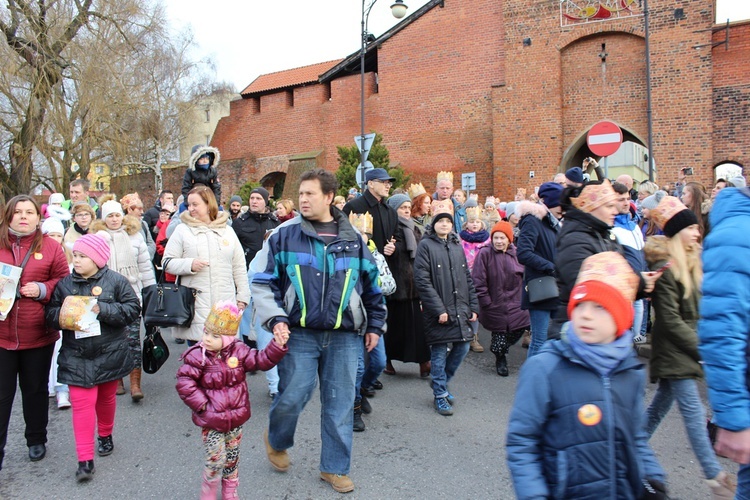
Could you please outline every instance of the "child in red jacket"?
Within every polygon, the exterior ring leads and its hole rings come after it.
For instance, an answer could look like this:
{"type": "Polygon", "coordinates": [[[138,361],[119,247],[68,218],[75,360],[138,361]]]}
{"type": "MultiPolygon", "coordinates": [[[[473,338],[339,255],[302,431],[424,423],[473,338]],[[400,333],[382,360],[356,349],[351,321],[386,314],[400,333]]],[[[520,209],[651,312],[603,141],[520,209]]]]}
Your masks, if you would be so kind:
{"type": "Polygon", "coordinates": [[[177,390],[181,399],[193,410],[192,421],[201,428],[206,457],[201,494],[201,499],[215,499],[220,479],[222,483],[222,499],[238,499],[237,493],[242,425],[250,418],[249,390],[246,381],[246,372],[260,370],[266,371],[275,366],[286,355],[288,334],[274,335],[274,341],[261,351],[248,347],[236,338],[241,316],[235,303],[228,301],[215,303],[205,323],[202,341],[186,351],[182,358],[184,363],[177,373],[177,390]]]}

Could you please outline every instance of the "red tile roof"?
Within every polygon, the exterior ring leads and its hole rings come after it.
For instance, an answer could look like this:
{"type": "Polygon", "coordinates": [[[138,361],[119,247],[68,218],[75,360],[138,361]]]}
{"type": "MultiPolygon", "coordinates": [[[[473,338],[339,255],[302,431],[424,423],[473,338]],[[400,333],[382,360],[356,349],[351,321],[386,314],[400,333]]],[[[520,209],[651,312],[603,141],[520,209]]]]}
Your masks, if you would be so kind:
{"type": "Polygon", "coordinates": [[[340,63],[344,59],[337,59],[337,60],[319,63],[292,69],[262,75],[257,78],[240,93],[244,96],[287,87],[291,87],[318,81],[318,77],[340,63]]]}

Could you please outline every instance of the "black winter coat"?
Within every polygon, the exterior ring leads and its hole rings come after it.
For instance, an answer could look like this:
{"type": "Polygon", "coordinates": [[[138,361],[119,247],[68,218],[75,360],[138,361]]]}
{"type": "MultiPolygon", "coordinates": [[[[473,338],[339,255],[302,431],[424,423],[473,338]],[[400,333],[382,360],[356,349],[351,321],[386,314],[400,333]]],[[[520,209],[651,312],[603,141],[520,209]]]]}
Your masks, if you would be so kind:
{"type": "Polygon", "coordinates": [[[478,303],[475,289],[461,244],[456,233],[450,233],[445,241],[440,238],[430,229],[419,243],[414,264],[414,279],[422,304],[425,333],[427,344],[445,343],[472,340],[473,332],[469,320],[473,313],[478,313],[478,303]],[[440,325],[438,318],[443,313],[448,313],[448,322],[440,325]]]}
{"type": "Polygon", "coordinates": [[[221,205],[221,185],[218,179],[218,170],[214,165],[206,169],[194,168],[187,168],[183,179],[181,193],[185,198],[184,203],[187,204],[187,199],[189,191],[197,184],[203,184],[211,189],[215,196],[217,204],[221,205]]]}
{"type": "Polygon", "coordinates": [[[85,279],[75,272],[59,282],[45,312],[46,321],[51,328],[60,329],[59,320],[60,310],[65,299],[68,295],[93,296],[92,289],[97,288],[100,311],[97,317],[101,324],[101,335],[76,340],[74,331],[63,330],[63,339],[58,358],[58,382],[86,388],[119,379],[130,373],[134,367],[134,360],[127,341],[125,327],[138,319],[141,309],[139,300],[128,280],[123,276],[104,266],[92,277],[85,279]]]}
{"type": "Polygon", "coordinates": [[[370,213],[373,218],[373,231],[372,238],[379,252],[383,254],[383,248],[388,241],[394,236],[398,222],[398,216],[396,210],[391,207],[383,200],[379,202],[370,192],[369,190],[365,190],[363,195],[350,201],[343,207],[343,211],[347,216],[352,212],[356,214],[370,213]]]}
{"type": "Polygon", "coordinates": [[[524,284],[522,292],[521,305],[522,309],[529,309],[555,311],[558,305],[558,297],[531,305],[526,287],[529,281],[546,276],[555,276],[555,267],[557,231],[551,224],[549,211],[541,205],[534,205],[529,202],[522,202],[522,215],[518,224],[519,235],[515,243],[517,250],[518,262],[524,266],[524,284]]]}
{"type": "Polygon", "coordinates": [[[557,281],[559,292],[559,303],[556,315],[550,323],[548,338],[559,338],[560,327],[568,320],[567,309],[570,293],[576,282],[581,265],[586,258],[592,255],[607,251],[615,251],[624,256],[624,250],[610,231],[610,227],[606,223],[587,213],[571,207],[566,213],[562,229],[558,235],[557,244],[557,253],[555,261],[557,272],[557,281]]]}
{"type": "Polygon", "coordinates": [[[246,263],[246,268],[248,268],[250,263],[257,253],[262,247],[266,231],[274,229],[279,225],[279,221],[275,215],[269,212],[263,213],[254,213],[247,211],[236,218],[232,223],[232,228],[235,232],[242,246],[246,263]]]}

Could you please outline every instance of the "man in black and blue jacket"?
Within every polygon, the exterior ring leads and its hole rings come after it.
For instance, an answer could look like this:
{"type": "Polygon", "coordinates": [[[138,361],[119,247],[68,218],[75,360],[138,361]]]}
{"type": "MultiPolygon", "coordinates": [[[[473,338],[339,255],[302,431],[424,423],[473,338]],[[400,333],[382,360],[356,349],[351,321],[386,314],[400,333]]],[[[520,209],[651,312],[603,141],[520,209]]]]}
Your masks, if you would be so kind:
{"type": "Polygon", "coordinates": [[[354,485],[348,476],[351,462],[353,408],[358,354],[364,334],[366,349],[371,350],[377,345],[384,330],[387,312],[378,281],[378,269],[360,234],[350,225],[346,216],[331,206],[337,185],[335,175],[319,168],[302,173],[299,191],[299,216],[274,230],[249,267],[254,273],[252,288],[255,312],[263,326],[275,333],[290,332],[288,355],[278,365],[280,380],[278,394],[269,411],[269,428],[264,438],[268,459],[277,471],[285,472],[289,466],[288,448],[292,447],[298,417],[311,397],[319,377],[321,386],[321,478],[339,492],[353,491],[354,485]]]}

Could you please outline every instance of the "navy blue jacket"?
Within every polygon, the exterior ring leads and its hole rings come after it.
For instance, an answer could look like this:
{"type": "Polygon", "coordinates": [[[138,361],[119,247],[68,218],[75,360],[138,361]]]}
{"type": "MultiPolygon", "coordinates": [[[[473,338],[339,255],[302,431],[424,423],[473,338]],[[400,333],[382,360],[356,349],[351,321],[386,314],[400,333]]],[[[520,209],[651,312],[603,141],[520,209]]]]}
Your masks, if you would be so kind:
{"type": "Polygon", "coordinates": [[[524,201],[521,202],[517,211],[520,218],[518,225],[519,235],[515,243],[517,250],[518,262],[524,266],[524,283],[521,300],[521,309],[550,310],[556,310],[558,302],[557,298],[538,303],[532,305],[529,301],[526,287],[529,281],[546,276],[555,276],[556,240],[560,224],[553,225],[551,220],[552,216],[544,206],[524,201]]]}
{"type": "Polygon", "coordinates": [[[523,365],[510,418],[507,440],[508,463],[518,499],[639,499],[644,492],[643,481],[650,478],[664,482],[664,473],[649,446],[642,420],[645,382],[645,370],[634,354],[628,357],[607,377],[602,377],[575,355],[564,340],[547,341],[539,354],[527,360],[523,365]]]}
{"type": "Polygon", "coordinates": [[[330,211],[338,224],[339,234],[335,241],[326,245],[308,220],[301,216],[290,220],[275,228],[250,265],[250,273],[254,273],[251,286],[255,312],[264,326],[271,332],[276,323],[285,322],[290,325],[317,330],[336,330],[383,334],[387,313],[381,290],[378,285],[379,272],[373,257],[359,233],[351,226],[343,212],[335,208],[330,211]]]}
{"type": "Polygon", "coordinates": [[[701,318],[698,323],[699,349],[703,364],[715,424],[722,428],[736,432],[750,428],[750,342],[750,240],[747,236],[750,231],[750,189],[724,189],[718,195],[709,216],[711,231],[704,240],[703,255],[703,295],[700,304],[701,318]]]}

